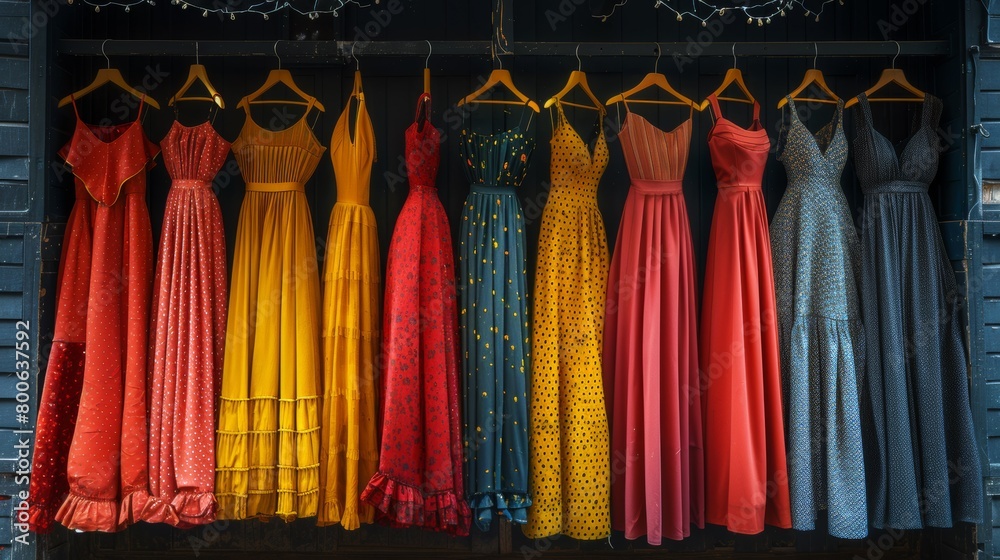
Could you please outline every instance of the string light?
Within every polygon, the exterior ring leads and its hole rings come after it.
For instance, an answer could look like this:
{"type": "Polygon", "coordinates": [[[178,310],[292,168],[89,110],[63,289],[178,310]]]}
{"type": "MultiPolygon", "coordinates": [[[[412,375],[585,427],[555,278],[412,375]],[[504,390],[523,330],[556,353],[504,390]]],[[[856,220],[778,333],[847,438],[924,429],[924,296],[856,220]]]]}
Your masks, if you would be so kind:
{"type": "MultiPolygon", "coordinates": [[[[191,8],[200,11],[203,17],[207,17],[211,13],[220,13],[224,18],[227,14],[230,21],[235,21],[237,14],[260,14],[264,20],[269,19],[269,15],[285,10],[290,10],[314,20],[319,19],[322,14],[332,14],[337,17],[346,4],[354,4],[362,8],[370,7],[372,1],[378,5],[379,0],[229,0],[222,2],[215,0],[170,0],[170,4],[185,9],[191,8]]],[[[133,7],[145,4],[155,6],[155,0],[81,0],[85,4],[94,8],[94,12],[101,12],[102,8],[113,7],[122,7],[126,13],[130,13],[133,7]]],[[[67,2],[72,4],[73,0],[67,2]]]]}
{"type": "MultiPolygon", "coordinates": [[[[702,27],[706,27],[709,20],[716,16],[723,17],[730,11],[741,12],[746,19],[748,25],[756,23],[758,27],[771,23],[773,17],[784,17],[789,12],[793,12],[796,5],[801,6],[806,18],[814,17],[816,22],[820,22],[820,17],[824,12],[828,4],[835,4],[844,5],[844,0],[766,0],[742,3],[737,6],[720,6],[708,0],[684,0],[683,3],[688,7],[680,7],[682,0],[655,0],[654,8],[663,7],[672,12],[679,22],[686,17],[692,18],[700,23],[702,27]]],[[[619,0],[615,7],[624,5],[624,1],[619,0]]],[[[594,16],[606,19],[610,14],[594,16]]]]}

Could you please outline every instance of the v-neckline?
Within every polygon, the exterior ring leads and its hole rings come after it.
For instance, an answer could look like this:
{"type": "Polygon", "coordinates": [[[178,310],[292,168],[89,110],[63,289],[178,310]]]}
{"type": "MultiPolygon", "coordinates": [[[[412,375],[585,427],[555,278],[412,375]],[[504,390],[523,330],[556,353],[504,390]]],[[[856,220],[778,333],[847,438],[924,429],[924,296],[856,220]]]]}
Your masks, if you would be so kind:
{"type": "Polygon", "coordinates": [[[902,150],[898,151],[890,139],[883,134],[875,127],[873,117],[872,117],[870,104],[866,94],[863,92],[858,96],[863,104],[863,108],[868,127],[874,137],[877,136],[888,145],[890,150],[894,157],[896,168],[899,169],[902,164],[902,160],[912,145],[914,140],[929,124],[925,118],[925,113],[931,100],[931,95],[926,95],[920,106],[920,124],[909,136],[903,144],[902,150]]]}
{"type": "Polygon", "coordinates": [[[358,137],[362,111],[363,108],[367,112],[365,105],[365,101],[362,95],[355,96],[353,93],[348,100],[347,104],[341,116],[341,120],[344,120],[347,127],[346,135],[347,135],[349,144],[352,148],[356,146],[358,137]],[[352,138],[350,123],[346,121],[345,117],[349,118],[351,105],[351,102],[356,96],[359,104],[354,120],[354,134],[352,138]]]}
{"type": "MultiPolygon", "coordinates": [[[[604,113],[600,110],[597,118],[600,125],[600,132],[595,140],[595,145],[593,150],[590,149],[589,145],[582,137],[576,129],[570,124],[563,111],[561,104],[556,103],[561,120],[560,127],[567,127],[579,141],[589,156],[589,167],[593,167],[595,162],[596,154],[599,143],[604,139],[604,134],[603,123],[604,113]]],[[[553,141],[556,137],[554,133],[553,141]]]]}
{"type": "Polygon", "coordinates": [[[828,154],[833,144],[838,131],[842,131],[842,121],[843,103],[841,99],[838,103],[837,109],[832,120],[824,126],[820,128],[820,132],[829,126],[833,126],[825,148],[821,148],[816,136],[800,119],[793,103],[790,106],[793,118],[797,121],[799,125],[811,139],[813,145],[822,160],[828,161],[828,154]]]}

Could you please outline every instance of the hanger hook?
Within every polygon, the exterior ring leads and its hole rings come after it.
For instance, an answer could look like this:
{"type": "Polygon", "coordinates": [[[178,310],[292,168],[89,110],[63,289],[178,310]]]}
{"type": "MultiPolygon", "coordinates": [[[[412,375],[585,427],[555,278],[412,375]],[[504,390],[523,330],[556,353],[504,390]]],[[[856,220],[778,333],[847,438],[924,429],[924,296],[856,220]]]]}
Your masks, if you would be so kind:
{"type": "Polygon", "coordinates": [[[273,48],[273,51],[277,59],[278,63],[278,68],[280,71],[281,67],[281,59],[279,54],[278,53],[278,45],[279,41],[275,41],[273,48]]]}
{"type": "Polygon", "coordinates": [[[110,60],[106,53],[105,48],[105,46],[110,39],[105,39],[102,43],[101,49],[102,53],[102,54],[105,58],[107,63],[107,68],[111,69],[110,68],[110,60]]]}
{"type": "Polygon", "coordinates": [[[354,58],[356,66],[356,71],[358,71],[360,66],[359,61],[355,53],[355,49],[357,42],[357,41],[352,42],[351,56],[354,58]]]}
{"type": "Polygon", "coordinates": [[[814,43],[814,54],[813,65],[813,69],[816,69],[817,64],[818,52],[818,43],[814,43]]]}
{"type": "Polygon", "coordinates": [[[896,58],[898,57],[901,51],[901,47],[898,41],[894,41],[894,42],[896,46],[896,53],[893,58],[892,61],[891,66],[894,70],[895,68],[896,58]]]}
{"type": "Polygon", "coordinates": [[[736,44],[735,41],[732,45],[733,66],[734,70],[737,66],[737,59],[735,51],[735,48],[736,44]]]}
{"type": "Polygon", "coordinates": [[[653,43],[656,45],[656,49],[657,55],[654,64],[654,73],[658,73],[658,64],[659,60],[662,55],[662,49],[659,44],[660,43],[653,43]]]}
{"type": "Polygon", "coordinates": [[[428,46],[428,52],[427,56],[425,60],[425,68],[429,68],[429,60],[431,56],[433,48],[431,42],[428,40],[424,40],[427,42],[428,46]]]}
{"type": "Polygon", "coordinates": [[[582,71],[582,62],[579,54],[580,44],[578,43],[575,50],[575,55],[577,59],[578,63],[578,71],[582,71]]]}

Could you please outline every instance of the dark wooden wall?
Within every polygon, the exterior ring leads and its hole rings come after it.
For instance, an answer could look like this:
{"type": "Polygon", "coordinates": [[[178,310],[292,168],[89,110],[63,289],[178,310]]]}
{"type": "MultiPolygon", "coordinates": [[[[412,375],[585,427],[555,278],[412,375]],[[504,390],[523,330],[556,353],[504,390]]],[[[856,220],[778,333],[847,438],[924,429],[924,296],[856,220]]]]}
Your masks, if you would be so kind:
{"type": "MultiPolygon", "coordinates": [[[[828,5],[819,23],[797,10],[762,28],[737,19],[715,33],[688,19],[678,23],[666,9],[653,10],[652,1],[632,0],[605,22],[591,17],[585,0],[516,0],[513,29],[504,30],[512,40],[588,42],[593,41],[649,42],[648,58],[583,57],[582,65],[601,100],[630,87],[654,67],[654,41],[690,41],[692,55],[705,42],[952,39],[955,56],[923,59],[901,56],[897,62],[915,84],[942,97],[947,105],[942,126],[962,126],[964,105],[960,76],[962,10],[951,0],[916,2],[916,12],[901,19],[896,13],[901,3],[887,0],[828,5]]],[[[186,531],[143,525],[117,535],[77,535],[60,532],[44,542],[47,558],[163,556],[159,552],[212,556],[260,551],[303,554],[394,549],[438,556],[509,553],[528,558],[561,550],[563,555],[617,553],[646,547],[614,537],[609,542],[579,543],[566,538],[532,542],[507,525],[460,540],[422,532],[368,527],[353,533],[314,527],[311,519],[290,524],[242,522],[186,531]]],[[[365,8],[350,6],[338,19],[326,15],[315,21],[294,14],[277,17],[241,16],[234,22],[165,5],[136,7],[128,15],[111,8],[96,14],[81,5],[67,6],[46,32],[49,49],[57,38],[283,40],[311,39],[440,40],[488,40],[491,33],[491,3],[399,0],[403,9],[384,24],[386,0],[365,8]]],[[[408,192],[400,180],[404,130],[412,120],[415,101],[422,87],[423,57],[365,57],[360,48],[360,64],[378,145],[370,193],[384,259],[395,220],[408,192]]],[[[57,98],[88,83],[105,59],[52,54],[47,59],[49,93],[45,153],[44,221],[51,227],[47,283],[53,285],[59,222],[64,221],[72,201],[71,179],[51,157],[66,139],[73,122],[72,109],[54,109],[57,98]]],[[[489,58],[432,57],[434,119],[445,135],[438,186],[455,234],[467,187],[458,154],[458,136],[465,123],[455,117],[453,103],[477,87],[493,66],[489,58]]],[[[876,535],[865,541],[836,541],[821,534],[771,530],[752,538],[738,538],[712,528],[665,549],[675,551],[829,552],[832,556],[877,553],[882,557],[913,556],[918,549],[919,535],[893,536],[887,553],[876,535]]],[[[704,263],[715,196],[714,178],[705,141],[712,119],[708,112],[696,114],[685,189],[700,271],[704,263]]],[[[245,114],[235,107],[240,97],[255,89],[277,62],[273,57],[201,58],[230,107],[219,114],[215,126],[231,141],[238,135],[245,114]]],[[[175,116],[165,103],[184,79],[192,57],[113,57],[111,61],[135,84],[154,76],[150,92],[165,108],[147,113],[143,124],[153,141],[162,138],[175,116]]],[[[762,103],[762,121],[774,142],[782,120],[775,103],[799,83],[812,58],[737,58],[751,89],[762,103]]],[[[353,66],[321,65],[284,56],[282,66],[291,69],[301,87],[319,97],[328,108],[313,129],[325,146],[351,86],[353,66]]],[[[543,112],[531,121],[538,147],[521,192],[533,256],[546,195],[551,131],[549,116],[543,112]]],[[[573,57],[503,57],[521,90],[541,101],[560,89],[577,62],[573,57]]],[[[680,91],[698,100],[714,89],[733,60],[727,57],[682,59],[663,56],[658,67],[680,91]]],[[[621,118],[613,107],[604,126],[613,156],[598,194],[611,245],[615,240],[629,182],[615,134],[621,118]]],[[[888,58],[821,58],[818,63],[832,88],[846,98],[864,90],[890,62],[888,58]]],[[[959,219],[967,212],[961,142],[946,153],[933,195],[944,221],[959,219]]],[[[326,156],[307,187],[319,247],[324,247],[328,218],[336,197],[330,159],[326,156]]],[[[230,257],[244,182],[231,159],[216,183],[226,225],[230,257]]],[[[895,142],[906,138],[911,115],[902,106],[876,107],[876,124],[895,142]]],[[[151,171],[149,203],[155,230],[159,230],[169,180],[162,165],[151,171]]],[[[786,180],[782,166],[771,158],[765,179],[765,196],[771,215],[780,201],[786,180]]],[[[91,123],[103,120],[119,93],[109,90],[81,102],[82,116],[91,123]]],[[[637,110],[665,130],[687,118],[685,109],[641,106],[637,110]]],[[[504,127],[504,113],[485,107],[471,114],[473,128],[504,127]]],[[[841,181],[852,207],[860,209],[861,196],[850,160],[841,181]]],[[[807,126],[815,131],[834,115],[830,105],[808,110],[807,126]]],[[[572,123],[586,137],[593,113],[567,110],[572,123]]],[[[744,126],[750,121],[747,106],[727,104],[725,114],[744,126]]],[[[184,110],[180,118],[189,125],[205,117],[201,110],[184,110]]],[[[947,244],[960,269],[965,251],[960,242],[947,244]]],[[[854,139],[852,111],[844,113],[848,139],[854,139]]],[[[134,118],[134,113],[109,116],[116,121],[134,118]]]]}

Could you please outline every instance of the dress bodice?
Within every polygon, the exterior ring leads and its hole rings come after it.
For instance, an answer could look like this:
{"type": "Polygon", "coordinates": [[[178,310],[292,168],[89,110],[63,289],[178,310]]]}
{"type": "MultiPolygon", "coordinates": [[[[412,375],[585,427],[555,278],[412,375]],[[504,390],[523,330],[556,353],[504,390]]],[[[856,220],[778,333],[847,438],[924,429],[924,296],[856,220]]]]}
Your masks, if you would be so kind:
{"type": "Polygon", "coordinates": [[[717,99],[713,94],[709,98],[715,118],[715,123],[709,134],[708,142],[713,166],[716,175],[718,188],[740,187],[760,188],[770,148],[770,141],[766,132],[759,119],[759,104],[755,101],[753,107],[753,122],[749,128],[744,129],[722,115],[717,99]]]}
{"type": "Polygon", "coordinates": [[[941,115],[942,105],[938,99],[928,94],[924,97],[919,114],[915,116],[909,139],[905,142],[902,153],[898,154],[891,141],[875,129],[867,96],[863,93],[858,96],[860,110],[855,112],[857,135],[855,142],[855,168],[864,193],[869,194],[888,192],[925,192],[937,173],[939,158],[937,127],[941,115]]]}
{"type": "Polygon", "coordinates": [[[407,129],[405,133],[407,173],[411,186],[434,187],[440,159],[440,131],[430,123],[431,95],[424,92],[419,98],[415,120],[407,129]],[[422,119],[420,113],[422,109],[424,111],[422,119]]]}
{"type": "Polygon", "coordinates": [[[209,121],[190,127],[175,121],[160,144],[166,169],[175,184],[179,181],[195,181],[210,185],[225,161],[230,149],[230,143],[220,136],[209,121]]]}

